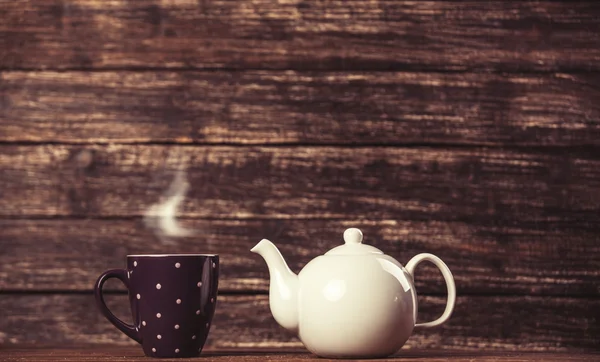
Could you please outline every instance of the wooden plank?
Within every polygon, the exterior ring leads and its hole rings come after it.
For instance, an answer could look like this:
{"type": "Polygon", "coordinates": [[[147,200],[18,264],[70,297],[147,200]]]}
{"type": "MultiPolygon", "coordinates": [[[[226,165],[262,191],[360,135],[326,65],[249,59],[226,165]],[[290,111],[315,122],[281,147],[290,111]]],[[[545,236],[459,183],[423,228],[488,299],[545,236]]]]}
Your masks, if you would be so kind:
{"type": "Polygon", "coordinates": [[[0,121],[3,125],[0,142],[137,143],[164,142],[206,144],[362,144],[395,145],[423,144],[571,146],[600,145],[600,76],[596,74],[511,75],[480,73],[453,74],[449,73],[341,72],[113,72],[0,72],[0,121]]]}
{"type": "MultiPolygon", "coordinates": [[[[416,330],[407,343],[406,349],[483,350],[524,351],[561,351],[584,352],[598,351],[600,328],[594,311],[600,307],[598,299],[522,297],[463,296],[458,298],[455,313],[447,324],[431,329],[416,330]]],[[[4,344],[32,343],[59,346],[86,344],[134,345],[135,344],[106,321],[95,308],[92,295],[0,295],[0,310],[12,311],[0,320],[0,331],[4,344]]],[[[254,348],[293,348],[302,346],[296,337],[277,325],[270,313],[267,296],[229,296],[221,295],[207,344],[212,349],[254,348]]],[[[435,297],[420,297],[419,320],[430,320],[440,315],[446,299],[435,297]]],[[[115,296],[111,303],[117,315],[125,318],[129,315],[126,304],[125,296],[115,296]]]]}
{"type": "MultiPolygon", "coordinates": [[[[365,242],[379,248],[405,265],[412,256],[422,252],[430,252],[442,258],[452,271],[460,294],[502,294],[599,296],[600,265],[598,259],[589,257],[600,253],[599,226],[557,222],[515,226],[481,225],[459,222],[388,220],[379,221],[347,220],[183,220],[183,226],[199,231],[197,236],[172,240],[169,245],[159,241],[140,221],[134,220],[0,220],[0,239],[2,243],[0,270],[0,290],[25,291],[88,291],[103,270],[125,267],[125,255],[172,253],[218,253],[221,257],[220,292],[241,291],[267,292],[269,276],[266,266],[261,257],[248,251],[262,238],[268,238],[277,244],[293,272],[298,272],[313,258],[342,243],[342,232],[349,227],[359,227],[365,235],[365,242]]],[[[416,286],[419,293],[446,294],[445,285],[439,272],[425,262],[416,272],[416,286]]],[[[107,286],[111,290],[123,288],[116,282],[107,286]]]]}
{"type": "Polygon", "coordinates": [[[0,67],[25,69],[106,68],[166,68],[379,69],[407,68],[463,70],[468,69],[534,70],[580,69],[598,71],[600,62],[600,6],[594,1],[563,2],[541,1],[532,2],[428,1],[413,2],[392,0],[364,1],[324,1],[320,2],[263,0],[198,2],[194,1],[162,2],[147,0],[105,2],[97,0],[30,0],[2,3],[0,31],[0,67]]]}
{"type": "Polygon", "coordinates": [[[600,154],[594,150],[566,149],[522,150],[472,148],[397,148],[379,147],[355,148],[333,147],[234,147],[119,145],[80,146],[60,145],[6,146],[0,148],[0,166],[3,182],[0,215],[25,217],[34,216],[121,217],[141,216],[162,196],[172,180],[174,168],[188,167],[190,189],[179,215],[185,217],[214,218],[320,218],[441,220],[510,225],[516,223],[558,221],[595,225],[600,219],[600,154]]]}
{"type": "MultiPolygon", "coordinates": [[[[600,359],[600,354],[581,352],[577,353],[555,352],[505,352],[483,351],[423,350],[410,350],[406,349],[388,358],[378,359],[378,361],[397,361],[400,357],[402,361],[413,362],[421,362],[425,359],[429,362],[470,362],[475,360],[485,362],[569,361],[587,361],[600,359]]],[[[69,362],[106,361],[111,362],[118,358],[123,358],[128,361],[139,362],[145,362],[149,359],[144,357],[139,347],[131,346],[121,347],[109,346],[63,347],[46,348],[21,346],[17,347],[9,347],[4,350],[0,350],[0,355],[7,361],[28,361],[45,362],[64,361],[69,362]]],[[[219,361],[223,362],[242,361],[284,361],[288,362],[303,361],[323,361],[325,360],[307,352],[285,351],[278,349],[272,349],[258,352],[254,349],[249,351],[238,350],[226,351],[212,351],[204,349],[202,353],[202,361],[219,361]]]]}

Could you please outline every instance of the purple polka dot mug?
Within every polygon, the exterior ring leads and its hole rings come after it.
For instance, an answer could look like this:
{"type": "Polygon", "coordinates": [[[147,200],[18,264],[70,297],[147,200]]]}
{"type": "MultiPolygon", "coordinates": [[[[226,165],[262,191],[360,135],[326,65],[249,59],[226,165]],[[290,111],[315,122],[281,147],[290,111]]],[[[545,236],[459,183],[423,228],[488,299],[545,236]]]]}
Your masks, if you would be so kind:
{"type": "Polygon", "coordinates": [[[104,272],[98,279],[94,287],[97,304],[101,312],[111,323],[128,336],[141,344],[146,356],[161,358],[186,357],[198,357],[204,345],[211,325],[217,300],[219,265],[219,255],[199,254],[166,254],[162,255],[127,255],[127,269],[115,269],[104,272]],[[117,278],[127,287],[134,324],[129,324],[117,318],[106,306],[102,292],[103,285],[109,278],[117,278]]]}

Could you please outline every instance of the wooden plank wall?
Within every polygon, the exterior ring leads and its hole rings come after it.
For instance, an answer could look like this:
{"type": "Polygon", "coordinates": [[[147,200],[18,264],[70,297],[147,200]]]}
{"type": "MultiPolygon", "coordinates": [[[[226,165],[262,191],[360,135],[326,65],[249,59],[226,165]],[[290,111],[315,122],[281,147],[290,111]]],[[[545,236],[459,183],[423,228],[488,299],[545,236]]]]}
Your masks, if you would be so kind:
{"type": "MultiPolygon", "coordinates": [[[[366,240],[404,263],[419,252],[432,252],[445,260],[455,275],[459,296],[453,319],[442,327],[416,332],[406,348],[597,351],[600,344],[600,114],[600,3],[596,1],[409,1],[142,0],[25,0],[0,2],[0,344],[133,344],[96,312],[90,287],[103,270],[123,266],[126,253],[219,253],[223,259],[219,308],[208,343],[211,348],[299,347],[299,341],[274,323],[268,308],[268,275],[263,260],[247,251],[264,236],[277,242],[295,272],[317,255],[341,243],[345,227],[361,227],[366,240]],[[191,188],[178,215],[183,225],[198,231],[194,236],[161,241],[143,223],[144,212],[162,196],[177,168],[186,167],[191,188]]],[[[424,264],[417,273],[421,320],[436,318],[443,309],[445,289],[439,272],[424,264]]],[[[127,317],[123,288],[114,283],[112,304],[119,316],[127,317]]]]}

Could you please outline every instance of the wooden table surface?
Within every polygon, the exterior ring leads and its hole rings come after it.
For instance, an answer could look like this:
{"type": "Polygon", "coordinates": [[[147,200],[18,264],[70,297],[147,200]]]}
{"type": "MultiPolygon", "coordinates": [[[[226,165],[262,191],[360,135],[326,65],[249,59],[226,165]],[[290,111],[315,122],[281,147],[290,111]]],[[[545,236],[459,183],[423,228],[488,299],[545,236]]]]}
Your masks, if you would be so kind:
{"type": "MultiPolygon", "coordinates": [[[[79,362],[90,361],[148,361],[152,359],[144,356],[141,348],[133,347],[118,347],[104,346],[60,348],[24,346],[0,349],[0,360],[5,361],[75,361],[79,362]]],[[[403,350],[393,356],[385,359],[377,359],[377,361],[393,361],[398,360],[409,361],[492,361],[600,361],[600,354],[580,353],[555,353],[470,351],[416,350],[403,350]]],[[[187,360],[219,361],[328,361],[302,350],[258,350],[254,349],[247,351],[204,351],[199,358],[192,358],[187,360]]],[[[165,361],[180,361],[183,359],[161,359],[165,361]]]]}

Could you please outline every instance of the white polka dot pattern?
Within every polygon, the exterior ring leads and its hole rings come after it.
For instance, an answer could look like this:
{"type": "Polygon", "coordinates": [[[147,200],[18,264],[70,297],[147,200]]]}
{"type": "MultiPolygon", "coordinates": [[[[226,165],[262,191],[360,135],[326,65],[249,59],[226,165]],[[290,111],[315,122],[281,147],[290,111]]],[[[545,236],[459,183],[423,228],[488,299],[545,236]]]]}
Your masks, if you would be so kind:
{"type": "Polygon", "coordinates": [[[168,261],[164,268],[172,268],[170,272],[165,269],[166,274],[154,272],[144,277],[148,267],[154,269],[152,263],[146,263],[144,258],[140,267],[138,260],[131,262],[133,266],[129,272],[133,274],[133,268],[139,266],[136,277],[131,276],[131,280],[137,283],[136,278],[144,278],[147,283],[132,293],[139,302],[138,308],[149,310],[144,313],[143,319],[150,319],[150,325],[146,320],[142,320],[138,330],[153,344],[143,346],[152,357],[180,357],[195,352],[188,349],[196,347],[201,353],[200,340],[204,341],[204,335],[211,325],[210,321],[216,301],[216,295],[212,289],[213,269],[216,269],[216,262],[209,259],[201,264],[201,270],[195,283],[198,289],[193,288],[194,281],[189,279],[188,274],[197,267],[195,263],[188,263],[187,259],[172,258],[168,261]],[[157,319],[153,324],[152,316],[148,316],[147,312],[154,313],[157,319]],[[196,317],[190,321],[189,314],[194,310],[196,317]],[[155,300],[163,300],[168,305],[160,304],[155,304],[155,300]],[[162,276],[175,274],[172,280],[162,276]],[[168,300],[175,302],[176,306],[168,304],[168,300]],[[168,313],[163,316],[157,309],[168,313]],[[170,299],[179,294],[179,298],[170,299]],[[183,304],[183,298],[187,300],[183,304]]]}

